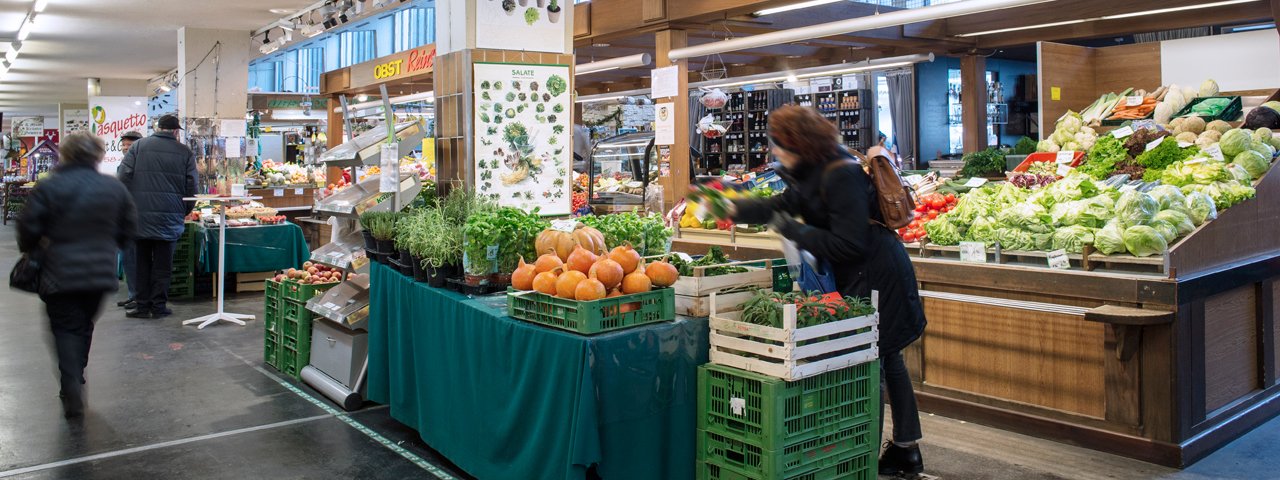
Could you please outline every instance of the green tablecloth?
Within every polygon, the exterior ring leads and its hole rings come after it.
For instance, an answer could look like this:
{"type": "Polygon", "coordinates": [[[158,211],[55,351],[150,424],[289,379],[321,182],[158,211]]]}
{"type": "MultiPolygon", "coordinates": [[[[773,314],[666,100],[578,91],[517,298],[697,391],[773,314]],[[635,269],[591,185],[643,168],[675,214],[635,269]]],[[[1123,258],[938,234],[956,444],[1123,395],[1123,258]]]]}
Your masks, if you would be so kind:
{"type": "MultiPolygon", "coordinates": [[[[226,229],[227,251],[225,269],[227,273],[252,272],[264,272],[299,267],[310,258],[310,251],[302,231],[298,225],[286,222],[281,224],[246,227],[230,227],[226,229]]],[[[203,228],[204,244],[200,261],[201,272],[209,273],[217,270],[219,243],[219,230],[215,228],[203,228]]]]}
{"type": "Polygon", "coordinates": [[[588,337],[534,325],[505,316],[505,296],[475,298],[428,287],[379,264],[372,265],[369,351],[368,398],[389,406],[392,417],[417,430],[425,442],[469,474],[481,479],[582,479],[593,463],[603,479],[690,479],[694,477],[697,389],[696,368],[708,359],[708,326],[706,320],[686,318],[588,337]]]}

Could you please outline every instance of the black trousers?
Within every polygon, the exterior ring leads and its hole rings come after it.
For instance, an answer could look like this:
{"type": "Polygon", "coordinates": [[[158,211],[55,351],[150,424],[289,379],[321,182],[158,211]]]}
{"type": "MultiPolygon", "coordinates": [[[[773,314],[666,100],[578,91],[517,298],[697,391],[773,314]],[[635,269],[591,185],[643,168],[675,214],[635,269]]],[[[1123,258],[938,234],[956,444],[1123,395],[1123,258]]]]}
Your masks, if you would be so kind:
{"type": "Polygon", "coordinates": [[[46,305],[46,309],[54,342],[60,375],[61,393],[66,396],[80,398],[96,319],[101,307],[105,292],[84,292],[82,293],[63,293],[40,296],[46,305]]]}
{"type": "Polygon", "coordinates": [[[135,299],[138,309],[144,311],[160,311],[167,306],[168,292],[172,277],[173,256],[176,246],[176,242],[150,239],[140,239],[136,241],[137,277],[136,294],[135,299]]]}
{"type": "MultiPolygon", "coordinates": [[[[918,409],[910,377],[901,352],[895,352],[888,354],[883,354],[881,359],[882,388],[888,397],[893,423],[893,441],[900,443],[914,442],[922,438],[921,428],[918,409]]],[[[881,404],[881,418],[884,419],[884,395],[882,395],[881,404]]]]}

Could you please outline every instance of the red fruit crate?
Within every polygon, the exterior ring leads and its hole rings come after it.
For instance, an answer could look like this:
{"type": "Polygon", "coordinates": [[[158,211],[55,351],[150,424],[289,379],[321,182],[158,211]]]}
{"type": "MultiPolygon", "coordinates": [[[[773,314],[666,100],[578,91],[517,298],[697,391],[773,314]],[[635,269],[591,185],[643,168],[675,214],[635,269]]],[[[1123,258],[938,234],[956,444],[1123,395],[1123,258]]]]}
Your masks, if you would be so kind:
{"type": "MultiPolygon", "coordinates": [[[[1029,156],[1012,171],[1020,173],[1026,172],[1032,164],[1046,162],[1057,162],[1058,156],[1060,152],[1039,152],[1028,155],[1029,156]]],[[[1072,160],[1068,165],[1073,168],[1078,166],[1082,163],[1085,153],[1084,151],[1074,151],[1072,155],[1072,160]]]]}

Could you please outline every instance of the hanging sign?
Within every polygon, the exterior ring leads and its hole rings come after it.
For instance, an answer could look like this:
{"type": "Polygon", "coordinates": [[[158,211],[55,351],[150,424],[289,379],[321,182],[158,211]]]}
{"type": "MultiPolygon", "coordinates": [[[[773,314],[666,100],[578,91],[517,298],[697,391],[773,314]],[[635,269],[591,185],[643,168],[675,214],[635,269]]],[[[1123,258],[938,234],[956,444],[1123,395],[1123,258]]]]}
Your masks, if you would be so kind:
{"type": "MultiPolygon", "coordinates": [[[[350,68],[351,75],[350,88],[358,88],[376,85],[432,72],[436,55],[435,45],[431,44],[355,65],[350,68]]],[[[313,104],[312,108],[325,108],[322,106],[313,104]]]]}
{"type": "Polygon", "coordinates": [[[136,131],[146,136],[148,128],[147,97],[100,96],[90,98],[89,120],[90,130],[106,144],[107,150],[103,160],[99,165],[99,172],[110,175],[115,175],[118,167],[124,156],[120,138],[125,132],[136,131]]]}
{"type": "Polygon", "coordinates": [[[25,117],[27,118],[15,119],[12,124],[13,135],[17,137],[40,137],[44,132],[44,117],[25,117]]]}
{"type": "Polygon", "coordinates": [[[652,99],[669,98],[679,96],[679,72],[678,67],[665,67],[661,68],[653,69],[651,74],[652,94],[652,99]]]}
{"type": "Polygon", "coordinates": [[[673,103],[662,103],[654,106],[655,110],[655,145],[673,145],[675,142],[675,111],[673,103]]]}

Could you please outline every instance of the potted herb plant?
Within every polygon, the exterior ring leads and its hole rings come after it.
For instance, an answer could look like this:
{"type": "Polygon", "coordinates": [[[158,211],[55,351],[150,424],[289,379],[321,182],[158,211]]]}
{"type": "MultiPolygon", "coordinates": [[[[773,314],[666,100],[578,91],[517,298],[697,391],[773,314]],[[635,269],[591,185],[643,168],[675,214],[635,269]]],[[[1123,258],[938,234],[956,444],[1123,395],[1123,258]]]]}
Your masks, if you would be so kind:
{"type": "Polygon", "coordinates": [[[395,223],[398,215],[390,212],[365,213],[366,222],[365,225],[370,231],[375,240],[376,248],[372,253],[375,261],[385,264],[394,250],[395,223]]]}
{"type": "Polygon", "coordinates": [[[451,222],[441,209],[434,209],[424,212],[418,226],[420,234],[418,240],[420,261],[419,266],[424,272],[428,285],[438,288],[445,286],[446,279],[456,274],[456,266],[461,260],[463,248],[463,231],[456,224],[451,222]]]}
{"type": "Polygon", "coordinates": [[[477,286],[486,284],[494,270],[497,253],[498,238],[500,233],[494,221],[496,215],[491,212],[479,212],[468,218],[463,228],[464,240],[464,257],[465,281],[468,286],[477,286]]]}
{"type": "Polygon", "coordinates": [[[370,252],[377,251],[376,242],[369,227],[370,219],[376,217],[380,212],[366,212],[360,216],[359,220],[362,228],[361,231],[366,251],[370,252]]]}
{"type": "Polygon", "coordinates": [[[397,266],[401,267],[401,272],[407,275],[412,275],[412,258],[409,246],[413,239],[414,230],[413,232],[414,225],[417,220],[417,215],[411,214],[404,214],[396,221],[395,228],[394,247],[397,254],[397,266]],[[408,273],[404,272],[408,269],[408,273]]]}
{"type": "Polygon", "coordinates": [[[552,23],[558,23],[562,15],[562,11],[560,6],[558,0],[550,0],[547,6],[547,10],[548,12],[547,16],[548,20],[552,23]]]}

